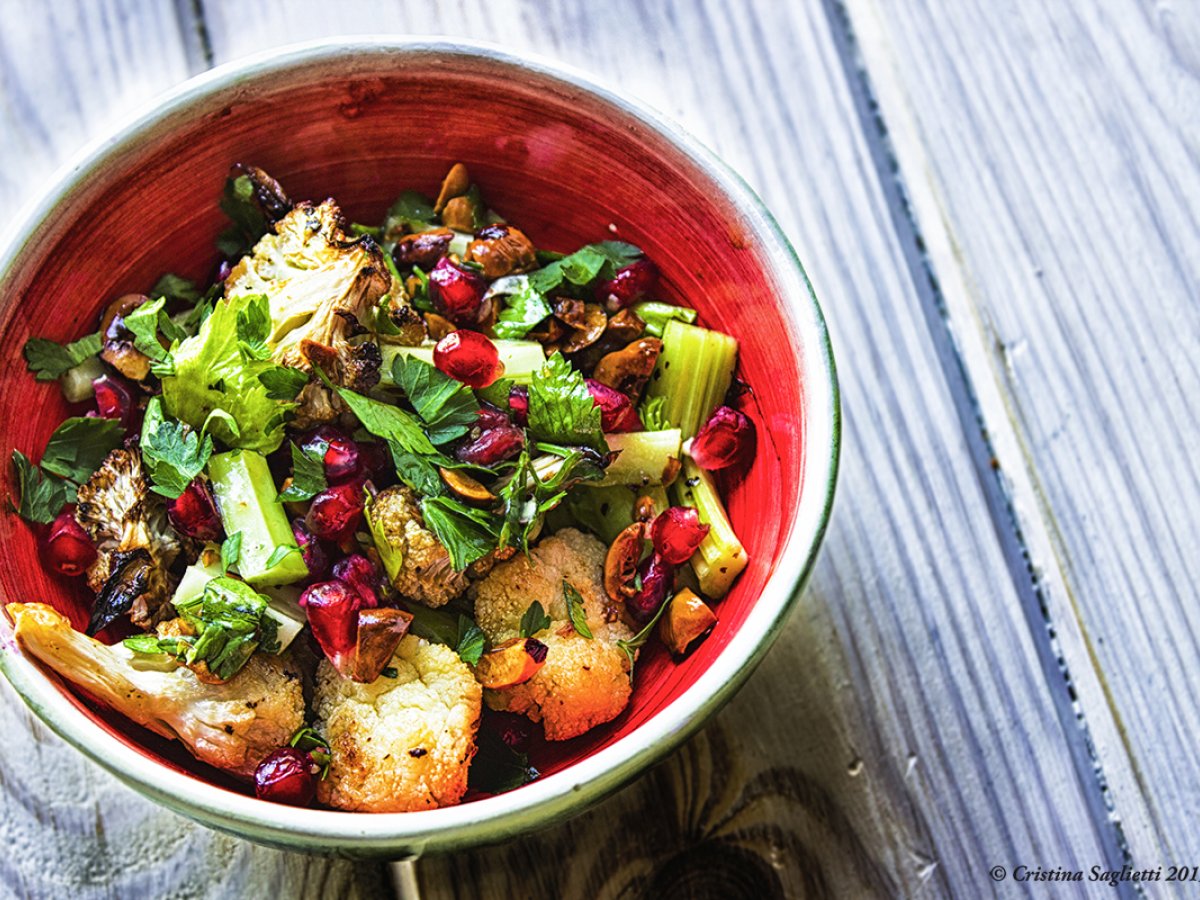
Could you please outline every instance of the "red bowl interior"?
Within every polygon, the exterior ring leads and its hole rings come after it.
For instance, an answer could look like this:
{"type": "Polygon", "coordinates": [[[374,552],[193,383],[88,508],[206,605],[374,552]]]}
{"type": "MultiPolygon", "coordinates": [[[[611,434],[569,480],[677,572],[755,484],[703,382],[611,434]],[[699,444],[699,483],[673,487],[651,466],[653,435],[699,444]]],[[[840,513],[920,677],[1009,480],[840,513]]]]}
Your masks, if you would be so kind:
{"type": "MultiPolygon", "coordinates": [[[[253,162],[275,175],[296,200],[335,197],[351,221],[376,222],[399,191],[412,187],[433,195],[452,162],[465,161],[489,205],[528,233],[540,247],[565,251],[614,236],[640,245],[663,270],[665,296],[700,310],[700,323],[732,334],[741,341],[740,374],[754,390],[746,409],[758,425],[759,451],[751,469],[726,495],[732,520],[752,559],[733,591],[717,607],[719,626],[690,656],[677,665],[658,647],[643,656],[631,705],[617,720],[573,741],[538,746],[533,761],[544,774],[560,770],[629,734],[675,699],[709,667],[741,625],[780,558],[799,496],[804,446],[803,379],[796,340],[763,252],[739,229],[737,214],[709,178],[670,142],[603,100],[535,74],[522,75],[451,57],[382,68],[378,61],[311,69],[303,79],[277,74],[174,115],[117,154],[94,177],[60,203],[19,260],[0,312],[0,444],[38,458],[50,433],[69,412],[56,385],[37,383],[26,372],[20,349],[30,335],[65,341],[94,330],[102,307],[120,293],[146,291],[165,270],[204,280],[215,268],[214,238],[225,224],[216,202],[231,162],[253,162]]],[[[13,513],[0,517],[0,536],[9,557],[0,574],[3,601],[48,601],[82,628],[92,599],[86,590],[41,568],[35,533],[13,513]]],[[[216,784],[233,785],[177,747],[72,694],[77,706],[136,753],[216,784]]],[[[3,490],[12,492],[11,474],[5,466],[3,490]]]]}

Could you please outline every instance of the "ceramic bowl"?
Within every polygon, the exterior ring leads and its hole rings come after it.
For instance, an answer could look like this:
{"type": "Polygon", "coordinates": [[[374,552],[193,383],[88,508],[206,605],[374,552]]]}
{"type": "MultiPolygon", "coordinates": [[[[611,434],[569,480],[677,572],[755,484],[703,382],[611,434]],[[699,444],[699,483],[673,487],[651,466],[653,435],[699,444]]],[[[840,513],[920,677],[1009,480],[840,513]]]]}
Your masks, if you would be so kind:
{"type": "MultiPolygon", "coordinates": [[[[29,706],[59,735],[140,792],[203,823],[264,843],[318,852],[402,856],[504,839],[576,813],[644,771],[701,726],[743,683],[778,633],[808,576],[829,515],[838,460],[839,408],[833,359],[819,307],[794,251],[763,205],[738,177],[677,127],[579,73],[482,45],[434,40],[389,38],[308,43],[222,66],[182,85],[81,154],[19,220],[0,253],[0,445],[36,456],[67,411],[56,384],[35,383],[26,373],[20,350],[30,335],[67,340],[94,330],[101,309],[116,295],[147,290],[164,270],[206,280],[216,260],[213,242],[224,223],[216,202],[231,162],[253,162],[275,175],[295,199],[335,197],[351,221],[376,221],[402,188],[434,193],[450,163],[464,161],[491,205],[543,247],[567,251],[587,242],[616,237],[639,244],[662,269],[665,295],[699,309],[702,323],[739,337],[741,375],[754,389],[748,407],[760,433],[756,462],[728,497],[729,514],[752,559],[734,590],[716,606],[721,621],[713,634],[679,665],[658,647],[639,662],[633,702],[617,720],[571,742],[539,745],[532,759],[544,776],[519,790],[436,811],[376,815],[290,808],[257,800],[172,745],[107,712],[28,659],[14,645],[10,623],[0,615],[0,667],[29,706]]],[[[0,573],[0,600],[50,602],[82,628],[90,600],[84,589],[41,568],[35,535],[15,514],[0,517],[6,563],[0,573]]]]}

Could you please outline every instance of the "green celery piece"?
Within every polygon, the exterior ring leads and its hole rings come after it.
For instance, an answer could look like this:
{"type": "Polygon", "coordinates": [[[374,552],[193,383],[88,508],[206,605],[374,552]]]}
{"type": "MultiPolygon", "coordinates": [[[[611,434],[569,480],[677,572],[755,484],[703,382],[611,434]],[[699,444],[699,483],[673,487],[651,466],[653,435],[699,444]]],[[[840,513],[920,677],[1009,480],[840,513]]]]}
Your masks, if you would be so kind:
{"type": "Polygon", "coordinates": [[[710,474],[698,466],[689,458],[685,458],[680,473],[669,490],[675,505],[697,508],[700,521],[710,526],[710,531],[692,558],[691,563],[702,593],[713,599],[719,599],[727,593],[733,582],[748,564],[748,555],[733,529],[716,486],[710,474]]]}
{"type": "Polygon", "coordinates": [[[619,451],[619,455],[607,467],[604,479],[595,484],[599,487],[621,484],[625,485],[644,486],[662,483],[665,472],[672,458],[678,459],[681,455],[681,431],[677,429],[621,433],[605,435],[610,450],[619,451]]]}
{"type": "Polygon", "coordinates": [[[665,487],[654,485],[639,489],[625,485],[612,485],[605,487],[586,487],[571,492],[564,505],[575,522],[593,532],[606,544],[611,544],[620,532],[633,523],[637,504],[641,497],[649,497],[653,502],[655,516],[670,506],[665,487]]]}
{"type": "Polygon", "coordinates": [[[730,386],[737,358],[738,344],[736,339],[726,334],[673,320],[666,323],[663,334],[663,347],[647,389],[647,397],[665,397],[664,414],[669,422],[679,427],[685,440],[694,436],[708,419],[714,409],[722,403],[730,386]]]}
{"type": "Polygon", "coordinates": [[[239,575],[251,585],[274,585],[291,583],[307,577],[308,572],[300,552],[289,553],[272,566],[267,563],[278,547],[298,548],[283,505],[276,499],[278,492],[265,457],[253,451],[242,450],[215,455],[209,460],[208,468],[222,521],[227,534],[242,532],[242,542],[238,565],[239,575]]]}

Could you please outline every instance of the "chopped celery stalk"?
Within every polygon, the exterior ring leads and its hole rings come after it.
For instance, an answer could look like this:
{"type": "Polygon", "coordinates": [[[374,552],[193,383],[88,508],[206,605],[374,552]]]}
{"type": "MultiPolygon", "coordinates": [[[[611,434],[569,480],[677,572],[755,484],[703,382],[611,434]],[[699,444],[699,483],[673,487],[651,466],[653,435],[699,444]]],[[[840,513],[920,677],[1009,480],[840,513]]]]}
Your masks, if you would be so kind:
{"type": "Polygon", "coordinates": [[[288,647],[307,623],[306,615],[299,605],[300,589],[293,585],[263,586],[259,593],[267,599],[268,607],[265,613],[276,621],[277,627],[276,638],[280,645],[280,653],[288,647]]]}
{"type": "Polygon", "coordinates": [[[457,231],[453,231],[453,236],[448,246],[448,253],[454,254],[466,258],[468,246],[474,238],[472,234],[457,231]]]}
{"type": "Polygon", "coordinates": [[[661,513],[670,505],[665,488],[658,484],[641,489],[627,485],[613,485],[585,490],[572,491],[568,496],[565,506],[576,523],[595,533],[606,544],[610,544],[620,532],[633,523],[638,502],[644,497],[649,497],[653,503],[654,515],[661,513]]]}
{"type": "Polygon", "coordinates": [[[59,379],[61,389],[67,402],[74,403],[83,402],[91,398],[94,394],[93,381],[103,375],[105,370],[98,356],[92,356],[62,374],[59,379]]]}
{"type": "Polygon", "coordinates": [[[676,505],[696,508],[701,522],[710,525],[710,531],[691,560],[701,591],[710,598],[719,599],[725,595],[736,578],[747,565],[748,555],[733,530],[716,487],[709,473],[699,468],[691,459],[685,458],[681,472],[671,487],[671,495],[676,505]]]}
{"type": "Polygon", "coordinates": [[[605,435],[610,449],[620,453],[608,467],[605,479],[595,483],[598,487],[618,484],[642,486],[662,483],[673,458],[678,459],[681,453],[681,434],[679,428],[660,431],[631,432],[605,435]]]}
{"type": "Polygon", "coordinates": [[[635,314],[646,323],[646,334],[657,337],[662,337],[667,323],[672,320],[678,320],[688,324],[694,323],[697,317],[697,311],[691,308],[655,301],[648,301],[635,304],[632,308],[635,314]]]}
{"type": "Polygon", "coordinates": [[[220,563],[220,548],[215,544],[210,543],[203,548],[197,561],[185,570],[171,601],[176,608],[185,607],[202,596],[205,588],[210,580],[223,574],[220,563]]]}
{"type": "Polygon", "coordinates": [[[255,586],[292,583],[307,577],[308,573],[283,506],[277,499],[277,490],[265,457],[255,451],[241,450],[215,455],[209,460],[208,469],[222,522],[227,534],[242,533],[242,540],[238,564],[238,572],[245,581],[255,586]],[[294,551],[285,554],[278,552],[279,548],[294,551]],[[269,565],[274,555],[274,565],[269,565]]]}
{"type": "MultiPolygon", "coordinates": [[[[494,339],[492,342],[496,347],[505,369],[503,376],[517,383],[527,384],[531,381],[533,374],[541,369],[545,362],[545,353],[540,343],[531,341],[494,339]]],[[[429,341],[416,346],[384,345],[380,347],[382,356],[381,381],[385,384],[393,384],[391,374],[393,361],[397,355],[410,355],[432,365],[435,343],[429,341]]]]}
{"type": "Polygon", "coordinates": [[[663,347],[647,389],[647,397],[665,397],[663,413],[668,421],[680,428],[684,439],[692,438],[707,420],[715,408],[722,403],[731,383],[738,352],[738,340],[728,335],[673,320],[666,323],[662,337],[663,347]]]}

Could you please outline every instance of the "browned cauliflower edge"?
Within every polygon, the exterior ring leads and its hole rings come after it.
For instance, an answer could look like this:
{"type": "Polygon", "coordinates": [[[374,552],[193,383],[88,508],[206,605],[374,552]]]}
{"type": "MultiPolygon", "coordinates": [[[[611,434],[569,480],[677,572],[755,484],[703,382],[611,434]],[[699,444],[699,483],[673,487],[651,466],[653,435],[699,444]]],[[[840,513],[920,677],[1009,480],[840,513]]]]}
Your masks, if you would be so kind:
{"type": "Polygon", "coordinates": [[[600,541],[575,529],[565,529],[543,539],[527,557],[520,555],[497,565],[487,577],[471,586],[476,621],[493,646],[519,636],[521,618],[534,601],[540,602],[552,621],[549,627],[533,635],[548,646],[545,664],[531,679],[513,687],[484,692],[489,707],[526,715],[532,720],[542,722],[547,740],[567,740],[613,719],[625,709],[631,694],[628,658],[616,642],[632,638],[632,632],[619,618],[619,610],[605,593],[602,580],[606,549],[600,541]],[[564,579],[582,595],[591,640],[577,633],[569,620],[563,589],[564,579]]]}
{"type": "Polygon", "coordinates": [[[447,550],[424,524],[415,494],[407,486],[397,485],[379,492],[366,506],[366,516],[375,545],[389,579],[401,597],[434,608],[442,606],[463,593],[468,585],[467,575],[454,570],[447,550]]]}
{"type": "Polygon", "coordinates": [[[249,778],[266,755],[285,744],[303,723],[305,711],[300,673],[288,654],[278,656],[256,653],[232,679],[222,684],[202,683],[190,669],[182,667],[145,668],[135,661],[135,654],[120,644],[109,646],[72,629],[68,620],[48,605],[37,603],[9,603],[5,609],[14,622],[16,641],[25,652],[134,722],[166,738],[180,740],[197,759],[238,776],[249,778]]]}
{"type": "Polygon", "coordinates": [[[475,740],[481,713],[481,689],[470,670],[453,649],[409,635],[402,639],[389,665],[396,670],[395,678],[385,674],[367,685],[342,678],[327,661],[322,661],[317,674],[314,701],[315,727],[331,745],[331,763],[328,776],[318,784],[319,801],[340,809],[367,812],[403,812],[457,805],[466,791],[469,765],[476,751],[475,740]]]}

